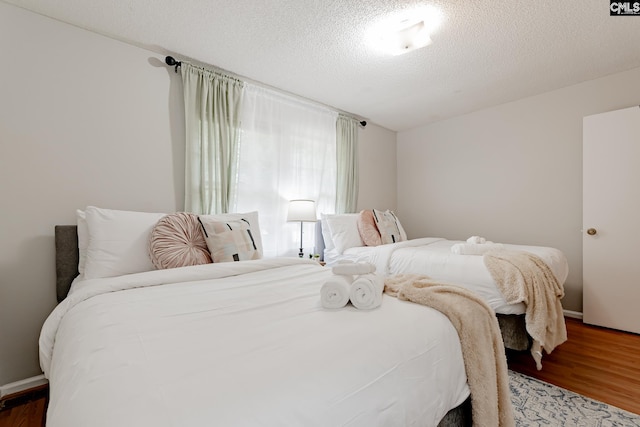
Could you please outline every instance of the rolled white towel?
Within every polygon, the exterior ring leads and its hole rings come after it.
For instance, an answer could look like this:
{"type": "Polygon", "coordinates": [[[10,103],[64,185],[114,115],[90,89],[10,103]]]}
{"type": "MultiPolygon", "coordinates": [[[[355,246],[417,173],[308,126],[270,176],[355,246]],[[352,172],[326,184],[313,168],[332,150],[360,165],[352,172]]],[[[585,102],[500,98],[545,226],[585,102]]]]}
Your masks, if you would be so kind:
{"type": "Polygon", "coordinates": [[[472,236],[467,239],[467,243],[476,244],[482,244],[487,243],[486,239],[484,237],[478,236],[472,236]]]}
{"type": "Polygon", "coordinates": [[[350,299],[352,304],[357,308],[367,310],[376,308],[381,305],[384,288],[384,277],[373,274],[366,274],[360,276],[355,279],[351,286],[350,299]]]}
{"type": "Polygon", "coordinates": [[[344,307],[348,303],[350,295],[352,277],[348,276],[338,276],[336,275],[327,280],[322,286],[320,291],[322,308],[336,309],[344,307]]]}
{"type": "Polygon", "coordinates": [[[376,268],[373,264],[365,262],[360,262],[356,263],[352,262],[344,262],[336,264],[332,268],[332,272],[337,275],[358,275],[367,274],[375,272],[376,268]]]}
{"type": "Polygon", "coordinates": [[[462,255],[483,255],[487,252],[493,250],[503,250],[504,246],[500,243],[495,243],[488,241],[482,244],[468,243],[460,243],[454,244],[451,248],[451,252],[455,254],[462,255]]]}

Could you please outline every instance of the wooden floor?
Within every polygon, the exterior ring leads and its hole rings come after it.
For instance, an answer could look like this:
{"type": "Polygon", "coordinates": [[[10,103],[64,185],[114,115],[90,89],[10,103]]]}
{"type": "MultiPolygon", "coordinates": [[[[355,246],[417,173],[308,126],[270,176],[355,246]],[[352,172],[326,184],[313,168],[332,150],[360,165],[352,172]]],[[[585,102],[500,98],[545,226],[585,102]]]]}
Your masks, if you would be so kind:
{"type": "Polygon", "coordinates": [[[6,396],[0,400],[0,427],[41,427],[45,425],[45,421],[46,409],[48,401],[48,385],[42,385],[26,391],[6,396]]]}
{"type": "Polygon", "coordinates": [[[623,332],[584,324],[579,320],[566,318],[568,341],[559,346],[549,355],[545,354],[542,360],[542,371],[537,371],[532,358],[528,352],[508,352],[507,356],[510,369],[637,414],[640,414],[640,335],[623,332]]]}
{"type": "MultiPolygon", "coordinates": [[[[537,371],[533,360],[528,352],[507,352],[509,369],[525,374],[640,415],[640,335],[633,334],[586,325],[579,320],[567,318],[568,341],[557,348],[549,355],[545,354],[543,358],[543,370],[537,371]]],[[[48,396],[38,390],[33,396],[0,411],[0,427],[42,427],[48,396]]]]}

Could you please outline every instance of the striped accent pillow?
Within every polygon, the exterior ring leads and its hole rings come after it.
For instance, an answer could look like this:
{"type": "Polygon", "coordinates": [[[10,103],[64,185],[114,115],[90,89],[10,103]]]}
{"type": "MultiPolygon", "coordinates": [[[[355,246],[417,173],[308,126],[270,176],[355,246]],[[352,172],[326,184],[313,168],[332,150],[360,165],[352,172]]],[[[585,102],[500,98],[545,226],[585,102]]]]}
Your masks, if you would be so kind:
{"type": "Polygon", "coordinates": [[[157,222],[150,235],[149,246],[149,253],[154,266],[159,269],[165,269],[204,264],[212,262],[202,229],[198,221],[197,215],[181,212],[173,214],[166,215],[157,222]]]}
{"type": "Polygon", "coordinates": [[[256,244],[249,222],[245,219],[241,219],[233,221],[220,221],[199,217],[200,222],[208,248],[214,263],[261,259],[261,255],[256,244]]]}
{"type": "Polygon", "coordinates": [[[406,236],[401,232],[402,228],[399,221],[393,211],[388,210],[384,212],[373,208],[373,215],[382,240],[382,244],[394,243],[406,240],[406,236]]]}

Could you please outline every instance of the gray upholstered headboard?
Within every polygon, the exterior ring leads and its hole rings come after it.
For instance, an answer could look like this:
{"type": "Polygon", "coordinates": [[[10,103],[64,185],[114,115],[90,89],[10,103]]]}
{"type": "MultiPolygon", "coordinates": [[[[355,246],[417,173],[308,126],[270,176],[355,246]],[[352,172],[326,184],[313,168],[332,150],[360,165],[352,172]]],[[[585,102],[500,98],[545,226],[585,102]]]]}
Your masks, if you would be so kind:
{"type": "Polygon", "coordinates": [[[79,258],[77,229],[77,225],[56,225],[55,230],[56,272],[56,284],[57,298],[58,302],[62,301],[67,295],[70,289],[71,284],[75,277],[79,275],[78,266],[79,258]]]}

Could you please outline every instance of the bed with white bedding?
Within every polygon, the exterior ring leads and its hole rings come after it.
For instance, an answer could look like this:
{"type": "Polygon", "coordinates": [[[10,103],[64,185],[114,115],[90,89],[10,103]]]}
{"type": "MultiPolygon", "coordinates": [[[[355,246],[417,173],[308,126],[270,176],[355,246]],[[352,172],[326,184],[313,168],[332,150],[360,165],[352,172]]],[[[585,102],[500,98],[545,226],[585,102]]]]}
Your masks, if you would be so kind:
{"type": "MultiPolygon", "coordinates": [[[[470,393],[458,333],[444,314],[430,308],[384,295],[382,305],[374,310],[358,310],[351,305],[339,310],[322,309],[319,290],[332,270],[308,260],[282,258],[212,263],[91,278],[88,266],[102,256],[100,268],[131,267],[136,256],[128,252],[115,264],[118,244],[112,229],[106,234],[109,247],[104,253],[89,250],[100,240],[97,235],[83,236],[80,226],[56,226],[56,267],[59,304],[44,323],[39,341],[41,367],[51,386],[46,426],[200,426],[204,425],[247,426],[316,426],[338,425],[361,426],[470,426],[470,393]]],[[[135,227],[131,226],[120,237],[133,249],[157,219],[135,217],[135,227]]],[[[113,219],[112,212],[99,211],[100,221],[113,219]]]]}
{"type": "MultiPolygon", "coordinates": [[[[454,245],[464,242],[439,238],[420,238],[373,247],[365,246],[348,248],[336,259],[358,262],[370,262],[374,264],[377,272],[388,276],[399,274],[424,274],[434,279],[461,285],[480,295],[499,314],[522,314],[526,311],[523,303],[508,304],[497,287],[494,280],[484,264],[482,256],[454,254],[451,249],[454,245]]],[[[503,250],[524,251],[536,254],[548,264],[560,282],[564,283],[568,274],[568,266],[566,258],[562,252],[555,248],[535,246],[503,244],[503,250]]]]}
{"type": "MultiPolygon", "coordinates": [[[[323,215],[316,230],[316,240],[317,250],[323,253],[325,262],[330,266],[340,262],[369,262],[375,265],[377,273],[389,276],[400,274],[419,274],[428,276],[435,280],[454,284],[469,289],[484,299],[497,314],[503,331],[503,339],[506,347],[517,350],[528,349],[533,341],[527,333],[524,318],[526,307],[525,303],[508,303],[485,264],[483,256],[456,253],[455,248],[466,245],[466,242],[433,237],[427,238],[408,239],[400,223],[395,214],[386,212],[393,223],[392,231],[394,243],[383,243],[379,240],[375,246],[365,245],[366,236],[363,230],[363,212],[357,214],[323,215]]],[[[510,252],[525,252],[533,254],[546,263],[561,286],[568,276],[568,263],[565,255],[557,248],[523,245],[499,244],[500,250],[510,252]]],[[[369,232],[380,233],[378,229],[369,225],[369,232]]],[[[384,214],[376,211],[380,217],[384,214]]]]}
{"type": "Polygon", "coordinates": [[[387,296],[379,309],[365,312],[352,307],[337,311],[323,310],[319,303],[319,288],[331,270],[297,259],[274,259],[159,270],[114,278],[83,281],[55,310],[44,325],[40,342],[42,367],[52,389],[47,422],[48,427],[137,425],[142,426],[262,425],[267,426],[312,426],[351,425],[356,426],[437,425],[447,412],[465,401],[469,394],[456,330],[441,313],[387,296]]]}

